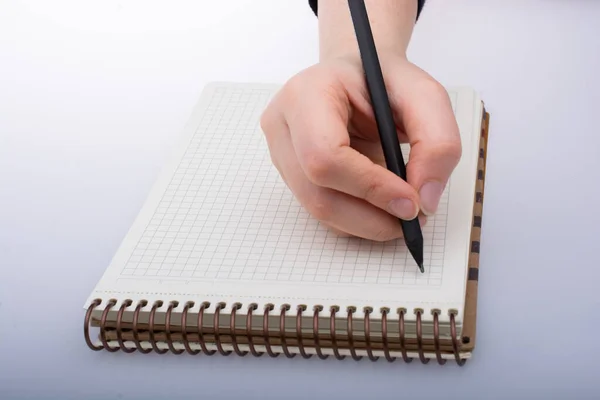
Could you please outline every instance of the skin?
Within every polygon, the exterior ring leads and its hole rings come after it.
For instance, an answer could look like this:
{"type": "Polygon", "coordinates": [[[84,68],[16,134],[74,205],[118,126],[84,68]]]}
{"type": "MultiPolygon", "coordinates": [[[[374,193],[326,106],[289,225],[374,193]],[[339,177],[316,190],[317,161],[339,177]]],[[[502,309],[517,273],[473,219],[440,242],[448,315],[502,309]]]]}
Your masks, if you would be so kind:
{"type": "Polygon", "coordinates": [[[272,100],[261,117],[261,125],[267,141],[272,161],[293,194],[311,215],[339,234],[381,241],[402,238],[402,232],[397,218],[410,219],[419,216],[422,224],[426,224],[426,217],[435,213],[441,194],[460,158],[462,150],[458,128],[447,92],[440,83],[408,60],[406,54],[416,20],[417,2],[413,0],[365,0],[400,141],[411,145],[411,156],[407,166],[407,183],[387,170],[364,78],[360,56],[346,0],[328,0],[319,3],[319,62],[291,77],[272,100]]]}

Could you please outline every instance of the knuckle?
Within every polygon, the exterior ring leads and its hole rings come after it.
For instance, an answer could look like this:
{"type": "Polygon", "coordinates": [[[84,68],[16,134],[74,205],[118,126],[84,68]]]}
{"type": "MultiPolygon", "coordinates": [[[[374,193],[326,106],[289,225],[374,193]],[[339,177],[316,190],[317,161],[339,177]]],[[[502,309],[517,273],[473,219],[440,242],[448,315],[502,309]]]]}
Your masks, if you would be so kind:
{"type": "Polygon", "coordinates": [[[382,187],[382,183],[380,181],[369,176],[365,176],[363,180],[364,184],[363,194],[363,198],[368,201],[372,201],[377,198],[378,193],[382,187]]]}
{"type": "Polygon", "coordinates": [[[426,79],[421,82],[421,86],[420,90],[424,91],[430,96],[437,96],[449,98],[446,88],[438,81],[434,79],[426,79]]]}
{"type": "Polygon", "coordinates": [[[459,161],[462,156],[462,146],[460,140],[451,140],[439,144],[439,149],[440,155],[447,159],[451,164],[456,165],[459,161]]]}
{"type": "Polygon", "coordinates": [[[268,134],[271,130],[271,128],[273,125],[273,120],[271,110],[269,106],[261,113],[260,118],[260,127],[264,134],[268,134]]]}
{"type": "Polygon", "coordinates": [[[321,191],[318,191],[315,195],[305,201],[305,207],[310,214],[316,219],[322,222],[326,222],[330,220],[333,214],[333,205],[329,197],[321,191]]]}
{"type": "Polygon", "coordinates": [[[278,125],[274,119],[270,110],[265,110],[261,115],[260,120],[260,124],[261,130],[266,140],[268,151],[270,158],[271,163],[278,167],[276,158],[275,143],[275,137],[278,133],[278,125]]]}
{"type": "Polygon", "coordinates": [[[278,98],[274,98],[265,108],[260,115],[259,123],[262,132],[268,140],[275,134],[279,131],[284,128],[285,124],[283,120],[279,110],[280,106],[280,101],[278,98]]]}
{"type": "Polygon", "coordinates": [[[321,150],[314,149],[303,159],[304,168],[306,177],[313,183],[320,186],[326,186],[329,179],[329,177],[334,165],[333,156],[332,156],[321,150]]]}
{"type": "Polygon", "coordinates": [[[306,77],[307,73],[304,71],[300,73],[293,76],[285,82],[281,90],[282,97],[285,99],[297,99],[303,91],[305,91],[307,87],[306,77]]]}
{"type": "Polygon", "coordinates": [[[272,140],[276,130],[273,123],[272,118],[269,114],[269,111],[264,111],[260,118],[260,125],[261,131],[267,142],[267,144],[270,144],[272,140]]]}

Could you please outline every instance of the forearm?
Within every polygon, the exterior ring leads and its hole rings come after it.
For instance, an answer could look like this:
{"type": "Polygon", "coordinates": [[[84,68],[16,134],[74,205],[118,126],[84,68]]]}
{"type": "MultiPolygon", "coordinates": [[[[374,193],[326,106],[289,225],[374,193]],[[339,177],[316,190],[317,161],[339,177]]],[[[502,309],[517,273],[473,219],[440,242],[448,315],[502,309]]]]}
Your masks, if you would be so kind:
{"type": "MultiPolygon", "coordinates": [[[[415,0],[365,0],[373,35],[379,53],[391,52],[401,55],[405,55],[417,17],[419,3],[415,0]]],[[[320,60],[325,60],[338,57],[359,57],[359,51],[348,6],[348,0],[321,0],[318,7],[320,60]]]]}

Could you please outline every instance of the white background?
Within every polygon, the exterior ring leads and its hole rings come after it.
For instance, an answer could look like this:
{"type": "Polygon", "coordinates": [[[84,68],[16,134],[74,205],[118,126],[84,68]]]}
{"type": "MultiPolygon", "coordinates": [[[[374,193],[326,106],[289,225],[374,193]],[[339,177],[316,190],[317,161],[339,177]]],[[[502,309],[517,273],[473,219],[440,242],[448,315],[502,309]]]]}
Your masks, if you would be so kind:
{"type": "Polygon", "coordinates": [[[305,0],[152,1],[146,0],[65,1],[7,1],[0,2],[0,398],[193,398],[392,398],[565,398],[572,394],[581,399],[600,394],[599,361],[600,216],[598,209],[600,127],[600,1],[429,0],[410,44],[410,58],[446,85],[465,84],[478,89],[492,114],[481,257],[477,350],[465,367],[378,362],[224,357],[151,356],[89,352],[82,337],[83,301],[100,277],[142,203],[164,159],[186,121],[203,85],[212,80],[265,81],[279,83],[317,60],[317,22],[305,0]]]}

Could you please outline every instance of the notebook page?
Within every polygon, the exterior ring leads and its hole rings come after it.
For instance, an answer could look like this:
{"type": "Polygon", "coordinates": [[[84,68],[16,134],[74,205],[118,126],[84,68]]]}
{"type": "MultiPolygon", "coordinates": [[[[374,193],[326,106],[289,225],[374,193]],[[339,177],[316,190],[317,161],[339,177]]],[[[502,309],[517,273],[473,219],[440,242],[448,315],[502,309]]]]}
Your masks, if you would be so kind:
{"type": "MultiPolygon", "coordinates": [[[[277,89],[277,85],[222,83],[213,83],[206,88],[186,128],[178,149],[165,167],[133,225],[88,301],[98,296],[130,299],[227,302],[289,304],[323,305],[356,306],[360,311],[364,306],[422,308],[434,308],[462,310],[477,159],[476,96],[468,90],[449,91],[463,137],[463,156],[442,198],[438,212],[423,229],[425,241],[425,274],[418,271],[402,240],[380,243],[354,238],[340,238],[323,227],[304,210],[292,195],[272,164],[266,143],[259,124],[260,115],[277,89]]],[[[409,148],[403,145],[405,157],[409,158],[409,148]]]]}

